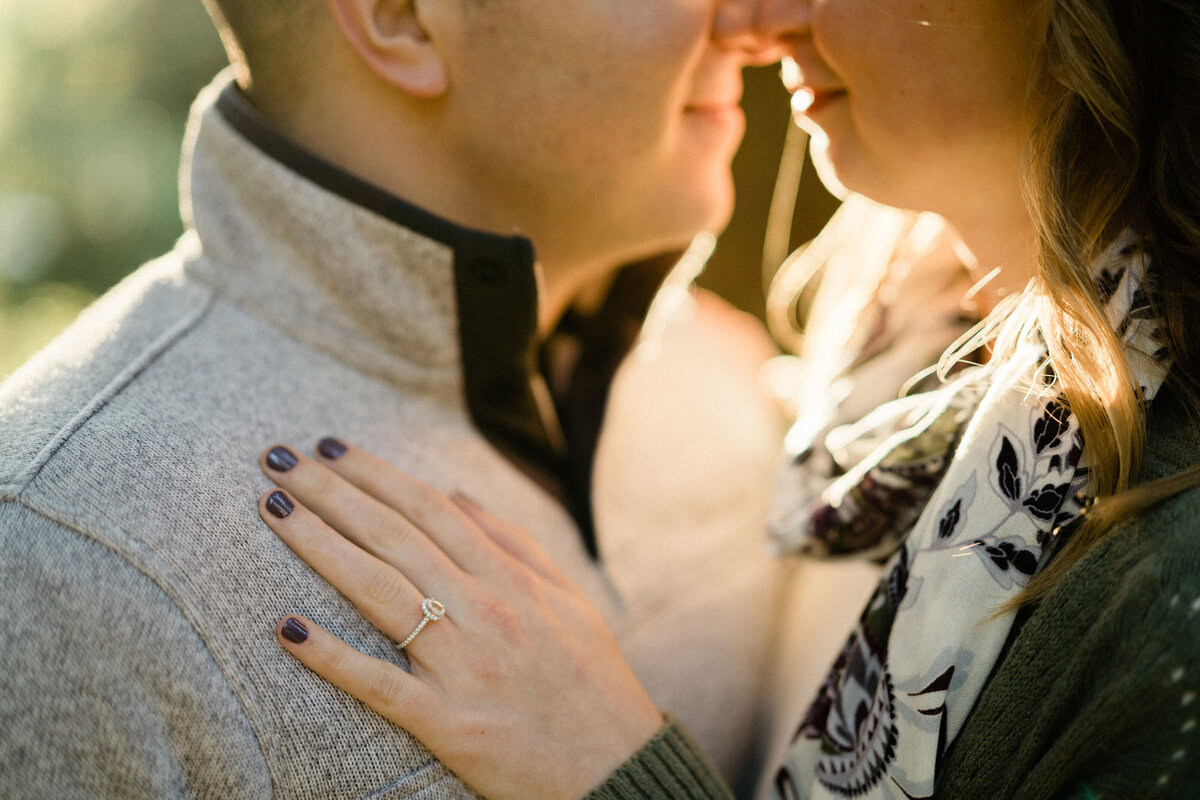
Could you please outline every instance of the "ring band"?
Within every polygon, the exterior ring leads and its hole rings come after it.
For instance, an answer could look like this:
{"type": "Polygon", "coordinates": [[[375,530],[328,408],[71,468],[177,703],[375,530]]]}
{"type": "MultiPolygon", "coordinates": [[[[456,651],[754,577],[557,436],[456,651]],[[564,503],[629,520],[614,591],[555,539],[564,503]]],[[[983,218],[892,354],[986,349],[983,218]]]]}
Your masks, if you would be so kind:
{"type": "Polygon", "coordinates": [[[445,606],[440,602],[432,598],[425,598],[421,604],[423,618],[409,636],[395,646],[397,650],[404,650],[430,622],[435,622],[443,618],[446,612],[445,606]]]}

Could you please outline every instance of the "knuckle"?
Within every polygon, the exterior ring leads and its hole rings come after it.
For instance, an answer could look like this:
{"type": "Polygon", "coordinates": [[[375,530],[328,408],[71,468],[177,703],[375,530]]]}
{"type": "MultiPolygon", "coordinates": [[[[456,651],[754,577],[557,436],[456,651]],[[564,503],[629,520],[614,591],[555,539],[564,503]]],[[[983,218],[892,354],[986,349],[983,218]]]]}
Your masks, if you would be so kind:
{"type": "Polygon", "coordinates": [[[397,709],[402,705],[403,693],[399,682],[385,670],[375,668],[368,677],[364,687],[364,701],[370,706],[385,713],[397,709]]]}
{"type": "Polygon", "coordinates": [[[365,586],[365,593],[368,600],[373,604],[386,607],[397,605],[406,587],[404,582],[399,573],[389,568],[373,568],[368,576],[365,586]]]}
{"type": "Polygon", "coordinates": [[[522,607],[532,607],[540,610],[550,605],[546,592],[553,590],[553,586],[543,577],[523,563],[514,560],[502,567],[504,571],[504,580],[508,595],[514,598],[516,604],[522,607]]]}
{"type": "Polygon", "coordinates": [[[411,525],[404,521],[393,521],[389,519],[371,527],[365,535],[368,546],[382,559],[393,564],[404,564],[411,556],[411,549],[417,545],[411,525]]]}
{"type": "Polygon", "coordinates": [[[320,649],[319,658],[319,667],[323,676],[337,676],[351,674],[353,669],[352,661],[348,658],[346,653],[339,648],[328,645],[320,649]]]}
{"type": "Polygon", "coordinates": [[[307,664],[325,680],[337,683],[346,681],[357,673],[357,662],[347,650],[334,641],[322,641],[319,646],[305,654],[307,658],[307,664]]]}
{"type": "Polygon", "coordinates": [[[537,600],[541,595],[541,587],[536,575],[522,565],[514,564],[510,567],[508,578],[512,587],[512,591],[518,596],[537,600]]]}
{"type": "Polygon", "coordinates": [[[489,596],[480,599],[480,612],[485,624],[508,641],[512,642],[522,638],[523,628],[519,615],[504,601],[496,597],[489,596]]]}
{"type": "Polygon", "coordinates": [[[386,536],[389,544],[395,547],[402,547],[408,545],[412,539],[414,530],[412,525],[406,521],[401,520],[392,525],[388,526],[386,536]]]}
{"type": "Polygon", "coordinates": [[[309,491],[318,496],[327,496],[331,494],[335,488],[334,477],[332,473],[324,469],[311,469],[306,482],[309,491]]]}
{"type": "Polygon", "coordinates": [[[487,688],[504,685],[504,669],[499,659],[494,655],[487,653],[474,653],[469,656],[468,668],[475,681],[482,687],[487,688]]]}

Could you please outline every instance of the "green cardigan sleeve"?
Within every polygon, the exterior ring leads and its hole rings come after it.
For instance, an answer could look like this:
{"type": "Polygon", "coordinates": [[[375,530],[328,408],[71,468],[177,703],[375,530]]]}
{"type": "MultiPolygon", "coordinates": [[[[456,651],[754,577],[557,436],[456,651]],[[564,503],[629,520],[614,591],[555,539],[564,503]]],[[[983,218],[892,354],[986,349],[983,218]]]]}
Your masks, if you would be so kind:
{"type": "Polygon", "coordinates": [[[1200,491],[1193,491],[1150,511],[1123,530],[1115,531],[1086,555],[1029,617],[991,679],[947,756],[936,797],[957,800],[982,800],[986,798],[1098,800],[1200,798],[1200,580],[1200,491]]]}
{"type": "Polygon", "coordinates": [[[716,768],[691,737],[679,721],[667,714],[664,725],[654,737],[587,796],[586,800],[732,800],[733,794],[720,777],[716,768]]]}

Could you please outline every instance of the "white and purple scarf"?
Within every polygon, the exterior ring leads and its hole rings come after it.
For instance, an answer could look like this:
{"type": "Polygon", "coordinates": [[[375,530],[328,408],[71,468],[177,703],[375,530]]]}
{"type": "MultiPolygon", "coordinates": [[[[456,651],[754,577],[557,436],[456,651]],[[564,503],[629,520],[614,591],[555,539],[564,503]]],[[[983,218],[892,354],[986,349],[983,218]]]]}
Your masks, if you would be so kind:
{"type": "MultiPolygon", "coordinates": [[[[934,794],[941,759],[958,734],[996,664],[1013,625],[1014,613],[997,614],[1051,558],[1058,532],[1080,517],[1088,477],[1082,435],[1069,410],[1039,388],[1052,381],[1044,343],[1032,336],[1002,363],[967,369],[939,390],[885,404],[860,422],[831,431],[821,446],[797,455],[780,479],[772,532],[778,549],[816,554],[889,558],[880,584],[796,733],[773,782],[779,798],[928,798],[934,794]]],[[[1147,260],[1135,236],[1126,233],[1099,260],[1095,276],[1110,323],[1120,335],[1146,401],[1152,399],[1164,380],[1168,360],[1143,291],[1147,260]]]]}

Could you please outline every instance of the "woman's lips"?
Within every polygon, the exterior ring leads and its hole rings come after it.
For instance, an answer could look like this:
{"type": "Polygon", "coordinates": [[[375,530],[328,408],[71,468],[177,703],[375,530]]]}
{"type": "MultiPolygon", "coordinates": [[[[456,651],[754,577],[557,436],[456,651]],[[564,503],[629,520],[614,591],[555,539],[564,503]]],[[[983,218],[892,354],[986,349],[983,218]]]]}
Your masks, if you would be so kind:
{"type": "Polygon", "coordinates": [[[810,117],[846,94],[845,89],[837,85],[836,81],[829,79],[828,69],[823,69],[818,65],[811,65],[806,69],[793,57],[785,57],[781,63],[781,78],[785,87],[792,94],[791,105],[795,117],[810,117]]]}
{"type": "Polygon", "coordinates": [[[812,118],[832,103],[845,96],[845,90],[837,89],[818,89],[810,87],[799,87],[792,94],[791,105],[794,115],[812,118]]]}

